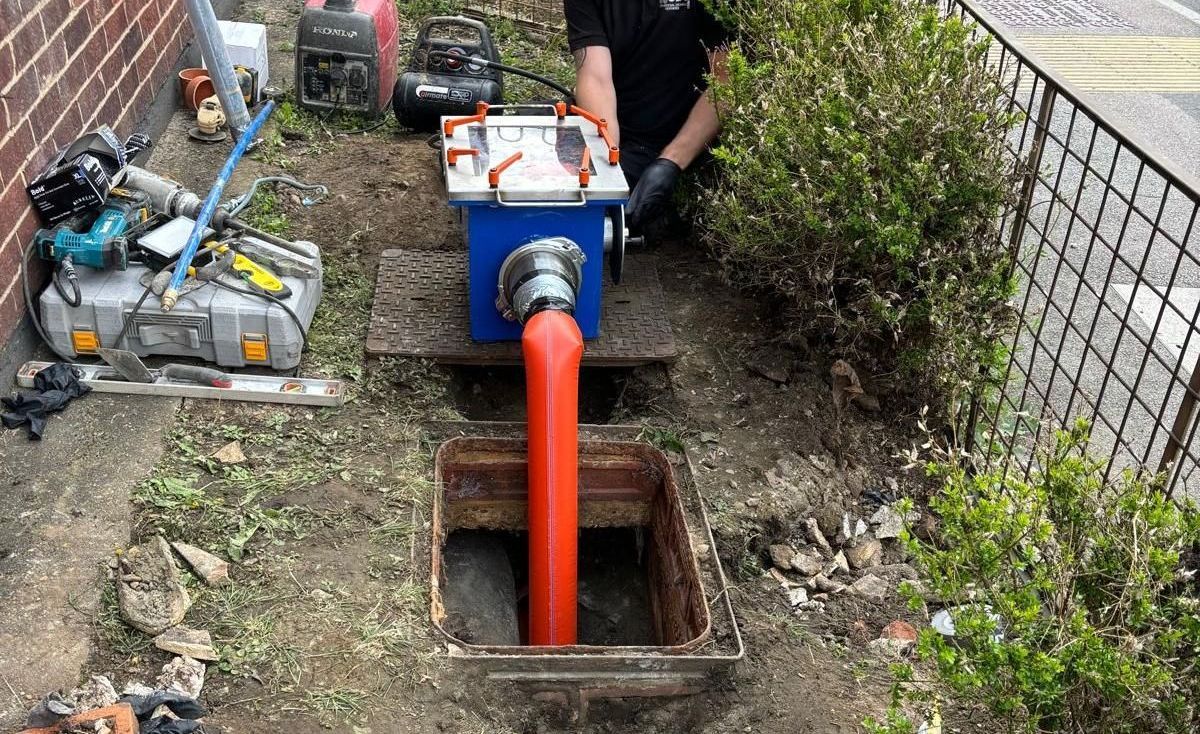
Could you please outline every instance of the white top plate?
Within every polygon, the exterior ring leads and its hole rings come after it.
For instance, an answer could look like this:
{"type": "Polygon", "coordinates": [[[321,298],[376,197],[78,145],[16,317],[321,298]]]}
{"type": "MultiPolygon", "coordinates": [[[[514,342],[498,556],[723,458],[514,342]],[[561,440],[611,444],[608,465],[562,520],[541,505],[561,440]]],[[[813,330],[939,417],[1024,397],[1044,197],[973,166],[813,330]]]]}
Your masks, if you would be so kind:
{"type": "Polygon", "coordinates": [[[582,117],[568,116],[561,121],[552,115],[491,115],[482,123],[471,123],[454,127],[452,136],[443,135],[444,148],[476,148],[480,153],[475,156],[461,155],[454,166],[448,166],[445,153],[442,160],[449,200],[529,204],[540,202],[581,205],[589,200],[618,200],[627,198],[629,190],[619,164],[609,165],[607,145],[593,124],[582,117]],[[490,187],[488,171],[517,152],[523,156],[501,173],[497,190],[490,187]],[[591,151],[591,175],[589,185],[582,190],[579,183],[579,170],[585,144],[591,151]]]}

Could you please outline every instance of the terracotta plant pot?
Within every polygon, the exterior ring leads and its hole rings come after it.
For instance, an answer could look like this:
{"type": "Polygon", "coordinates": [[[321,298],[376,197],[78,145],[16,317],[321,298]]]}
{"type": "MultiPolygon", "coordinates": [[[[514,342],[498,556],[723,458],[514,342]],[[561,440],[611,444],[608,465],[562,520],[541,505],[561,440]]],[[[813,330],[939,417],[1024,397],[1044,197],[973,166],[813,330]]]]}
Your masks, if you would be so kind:
{"type": "Polygon", "coordinates": [[[184,102],[189,109],[194,111],[198,109],[203,100],[215,94],[215,87],[209,76],[203,75],[194,78],[190,80],[184,93],[184,102]]]}
{"type": "Polygon", "coordinates": [[[186,68],[178,71],[178,76],[180,84],[180,95],[186,102],[186,91],[188,83],[193,79],[200,76],[208,76],[207,70],[203,68],[186,68]]]}

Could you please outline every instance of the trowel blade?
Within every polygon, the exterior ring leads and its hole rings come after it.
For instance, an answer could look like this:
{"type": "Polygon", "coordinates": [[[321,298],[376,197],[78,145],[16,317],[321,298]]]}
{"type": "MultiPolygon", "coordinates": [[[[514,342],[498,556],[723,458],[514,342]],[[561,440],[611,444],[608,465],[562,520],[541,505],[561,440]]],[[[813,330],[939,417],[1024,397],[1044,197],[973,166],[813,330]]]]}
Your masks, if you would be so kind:
{"type": "Polygon", "coordinates": [[[98,348],[97,352],[100,357],[128,381],[138,383],[151,383],[155,381],[151,372],[137,355],[131,351],[111,348],[98,348]]]}

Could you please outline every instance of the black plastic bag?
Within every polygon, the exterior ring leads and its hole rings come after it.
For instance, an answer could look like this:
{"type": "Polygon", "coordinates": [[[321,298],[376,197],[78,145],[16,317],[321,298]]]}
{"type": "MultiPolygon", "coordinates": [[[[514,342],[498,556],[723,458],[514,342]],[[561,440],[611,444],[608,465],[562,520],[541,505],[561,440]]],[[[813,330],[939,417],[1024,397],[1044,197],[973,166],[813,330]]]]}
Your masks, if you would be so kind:
{"type": "Polygon", "coordinates": [[[92,389],[79,381],[79,376],[70,364],[59,362],[41,370],[34,377],[34,393],[21,393],[0,399],[6,410],[0,417],[0,421],[7,428],[13,429],[28,424],[29,440],[40,440],[44,433],[48,414],[61,410],[73,399],[87,394],[92,389]]]}
{"type": "Polygon", "coordinates": [[[193,698],[177,691],[165,690],[157,690],[144,696],[136,695],[126,695],[119,700],[129,704],[139,721],[143,721],[149,716],[161,705],[165,704],[170,711],[183,719],[197,719],[203,717],[206,713],[205,708],[193,698]]]}

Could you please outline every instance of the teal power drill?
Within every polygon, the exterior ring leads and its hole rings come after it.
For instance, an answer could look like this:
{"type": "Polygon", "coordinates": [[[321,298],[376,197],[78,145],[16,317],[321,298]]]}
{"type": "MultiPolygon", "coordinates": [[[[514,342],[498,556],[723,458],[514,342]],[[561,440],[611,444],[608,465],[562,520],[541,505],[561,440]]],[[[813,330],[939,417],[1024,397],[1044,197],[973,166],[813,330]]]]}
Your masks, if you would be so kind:
{"type": "Polygon", "coordinates": [[[39,229],[35,235],[35,244],[40,258],[58,263],[52,283],[71,307],[79,307],[81,300],[75,269],[76,264],[98,269],[112,267],[122,271],[128,268],[128,248],[125,235],[132,227],[148,218],[149,210],[144,196],[117,194],[115,189],[97,214],[87,213],[74,217],[51,229],[39,229]],[[61,281],[65,278],[71,286],[71,293],[67,292],[61,281]]]}

